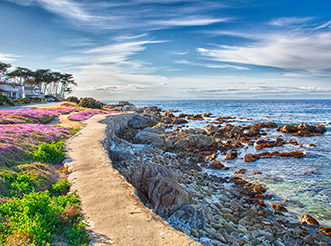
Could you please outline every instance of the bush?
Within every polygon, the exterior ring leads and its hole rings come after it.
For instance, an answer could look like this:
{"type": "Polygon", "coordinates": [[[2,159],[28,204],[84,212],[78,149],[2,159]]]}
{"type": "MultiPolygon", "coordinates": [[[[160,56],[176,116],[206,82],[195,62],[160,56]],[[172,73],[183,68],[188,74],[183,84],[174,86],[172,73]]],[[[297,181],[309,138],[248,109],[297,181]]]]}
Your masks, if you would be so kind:
{"type": "Polygon", "coordinates": [[[18,102],[23,104],[27,104],[31,103],[31,100],[28,98],[20,98],[19,97],[18,102]]]}
{"type": "Polygon", "coordinates": [[[94,109],[96,108],[101,109],[103,107],[103,103],[100,102],[92,98],[88,97],[84,98],[82,98],[79,103],[78,105],[84,107],[88,108],[92,108],[94,109]]]}
{"type": "Polygon", "coordinates": [[[32,163],[30,164],[25,164],[17,166],[18,170],[2,169],[0,172],[0,186],[1,194],[6,197],[21,196],[29,193],[35,191],[43,191],[51,187],[51,183],[53,179],[51,172],[46,164],[36,163],[32,163]]]}
{"type": "Polygon", "coordinates": [[[61,179],[57,181],[52,187],[52,194],[56,196],[63,195],[64,195],[69,191],[70,187],[70,182],[65,179],[61,179]]]}
{"type": "Polygon", "coordinates": [[[87,245],[89,240],[87,233],[84,229],[85,224],[80,221],[81,217],[78,207],[79,203],[77,195],[73,193],[65,196],[51,197],[48,191],[39,193],[33,192],[20,198],[15,197],[6,202],[0,204],[0,245],[17,245],[18,240],[21,245],[50,245],[55,238],[60,238],[69,245],[87,245]]]}
{"type": "Polygon", "coordinates": [[[63,142],[59,142],[55,143],[53,142],[50,144],[43,143],[39,145],[38,149],[32,152],[32,155],[34,159],[41,162],[57,164],[65,159],[65,154],[64,152],[65,146],[63,142]]]}
{"type": "Polygon", "coordinates": [[[2,95],[0,95],[0,106],[5,105],[15,106],[14,105],[14,104],[12,100],[12,98],[11,100],[8,96],[2,95]]]}
{"type": "Polygon", "coordinates": [[[45,95],[45,100],[49,102],[58,102],[59,101],[55,96],[51,95],[45,95]]]}
{"type": "Polygon", "coordinates": [[[71,102],[78,104],[80,100],[76,97],[75,96],[71,96],[67,98],[66,101],[71,102]]]}

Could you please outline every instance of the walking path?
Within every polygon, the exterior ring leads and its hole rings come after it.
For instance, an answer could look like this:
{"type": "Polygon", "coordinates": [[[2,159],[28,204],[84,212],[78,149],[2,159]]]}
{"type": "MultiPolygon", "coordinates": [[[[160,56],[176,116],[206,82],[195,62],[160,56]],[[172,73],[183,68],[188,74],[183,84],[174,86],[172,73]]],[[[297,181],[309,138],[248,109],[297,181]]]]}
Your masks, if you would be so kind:
{"type": "Polygon", "coordinates": [[[112,245],[135,246],[179,246],[190,245],[194,246],[201,245],[184,234],[174,229],[166,222],[156,215],[149,209],[144,206],[134,193],[134,189],[116,170],[112,168],[110,160],[100,141],[104,139],[105,124],[99,122],[107,116],[103,115],[97,115],[86,121],[85,127],[73,138],[68,141],[68,154],[71,162],[67,163],[70,174],[68,179],[72,184],[71,190],[76,190],[81,199],[81,206],[83,214],[87,217],[91,238],[92,238],[91,245],[112,245]]]}

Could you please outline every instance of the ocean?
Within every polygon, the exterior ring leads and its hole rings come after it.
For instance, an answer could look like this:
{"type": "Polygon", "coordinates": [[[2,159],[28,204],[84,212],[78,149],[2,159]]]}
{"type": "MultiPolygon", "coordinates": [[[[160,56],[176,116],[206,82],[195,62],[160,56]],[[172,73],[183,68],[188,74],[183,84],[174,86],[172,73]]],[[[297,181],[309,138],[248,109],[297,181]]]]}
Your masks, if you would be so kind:
{"type": "MultiPolygon", "coordinates": [[[[254,162],[244,162],[244,155],[259,152],[252,146],[247,149],[239,149],[239,158],[223,162],[224,156],[220,155],[218,159],[231,168],[227,171],[205,169],[206,172],[222,176],[230,176],[235,171],[242,168],[247,170],[245,174],[239,175],[250,182],[262,184],[268,188],[267,193],[274,195],[270,203],[283,203],[289,211],[288,214],[299,219],[303,214],[308,213],[318,220],[322,225],[331,226],[331,208],[330,204],[331,188],[331,100],[144,100],[131,100],[137,107],[148,106],[158,106],[166,110],[174,109],[189,114],[197,114],[210,112],[215,117],[223,117],[230,116],[235,117],[234,121],[229,123],[236,125],[251,125],[255,123],[272,121],[279,125],[307,123],[315,125],[324,124],[328,130],[323,136],[303,137],[294,137],[289,134],[283,134],[272,129],[265,138],[273,139],[278,136],[287,141],[291,139],[297,141],[302,147],[289,144],[264,150],[262,151],[279,151],[283,152],[294,151],[303,151],[307,156],[301,159],[289,158],[281,158],[261,159],[254,162]],[[253,175],[253,171],[261,171],[262,175],[253,175]],[[311,148],[310,143],[317,146],[311,148]]],[[[192,121],[188,126],[203,128],[207,123],[203,121],[192,121]]],[[[114,101],[103,101],[107,103],[114,103],[114,101]]]]}

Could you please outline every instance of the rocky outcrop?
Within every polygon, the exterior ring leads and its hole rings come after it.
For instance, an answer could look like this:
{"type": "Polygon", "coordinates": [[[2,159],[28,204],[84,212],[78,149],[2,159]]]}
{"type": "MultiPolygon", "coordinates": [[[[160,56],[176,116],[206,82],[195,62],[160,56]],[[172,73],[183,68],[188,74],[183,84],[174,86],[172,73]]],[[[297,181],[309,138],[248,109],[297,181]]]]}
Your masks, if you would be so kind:
{"type": "MultiPolygon", "coordinates": [[[[104,142],[104,146],[106,147],[113,162],[113,166],[134,186],[139,197],[147,206],[151,207],[154,211],[162,216],[167,217],[179,209],[184,205],[191,203],[191,197],[188,191],[177,182],[177,174],[172,170],[153,161],[144,159],[144,154],[149,153],[154,153],[155,150],[140,144],[133,144],[119,137],[118,133],[128,128],[139,129],[157,124],[147,117],[142,117],[135,114],[124,114],[122,115],[112,115],[107,117],[106,122],[107,126],[106,135],[107,137],[104,142]]],[[[142,130],[136,134],[135,138],[136,142],[149,143],[162,146],[164,140],[156,134],[162,132],[162,127],[155,127],[142,130]]]]}
{"type": "MultiPolygon", "coordinates": [[[[219,172],[211,169],[207,173],[201,172],[202,167],[224,170],[229,169],[218,160],[219,155],[226,154],[228,160],[235,158],[239,155],[238,149],[255,144],[261,148],[279,146],[286,144],[279,137],[274,140],[265,139],[260,141],[256,138],[265,135],[268,130],[262,128],[276,128],[276,124],[272,122],[265,123],[261,122],[250,126],[226,125],[222,128],[220,123],[234,121],[230,116],[217,119],[204,129],[175,127],[170,131],[174,120],[188,118],[202,119],[208,115],[181,115],[177,117],[171,112],[165,112],[156,107],[149,107],[138,110],[140,116],[127,114],[108,116],[107,140],[104,144],[109,151],[113,166],[131,183],[135,186],[137,194],[144,203],[166,219],[173,227],[205,245],[302,245],[306,244],[325,245],[328,241],[327,234],[330,229],[322,227],[318,231],[316,226],[308,226],[309,219],[304,219],[302,224],[298,221],[286,215],[285,203],[269,205],[262,199],[269,199],[273,196],[266,193],[266,188],[259,184],[254,184],[241,178],[247,170],[240,169],[231,177],[220,177],[210,173],[219,172]]],[[[305,155],[301,152],[263,152],[256,154],[249,154],[245,156],[246,161],[254,161],[260,158],[283,157],[292,157],[299,158],[305,155]]],[[[252,174],[261,174],[260,171],[252,174]]]]}
{"type": "Polygon", "coordinates": [[[324,125],[321,125],[315,126],[304,123],[303,123],[299,125],[285,125],[277,128],[276,130],[282,132],[282,133],[291,134],[294,136],[309,137],[315,135],[320,135],[325,133],[326,131],[326,129],[324,125]]]}

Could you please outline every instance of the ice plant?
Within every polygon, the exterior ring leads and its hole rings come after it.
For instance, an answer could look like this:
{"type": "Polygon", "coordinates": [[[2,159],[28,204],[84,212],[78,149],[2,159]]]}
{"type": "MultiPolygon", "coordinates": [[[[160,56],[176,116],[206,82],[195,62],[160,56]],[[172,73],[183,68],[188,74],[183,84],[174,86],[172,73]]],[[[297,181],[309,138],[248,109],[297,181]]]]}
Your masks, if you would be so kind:
{"type": "Polygon", "coordinates": [[[70,136],[70,129],[59,127],[49,126],[38,124],[11,124],[9,125],[0,125],[0,166],[8,166],[25,161],[30,159],[30,152],[37,147],[40,143],[47,143],[56,142],[62,139],[70,136]]]}
{"type": "Polygon", "coordinates": [[[45,109],[27,109],[5,110],[0,110],[0,124],[7,124],[28,123],[43,123],[51,121],[56,115],[65,114],[78,111],[81,110],[77,107],[60,106],[60,107],[45,109]]]}
{"type": "Polygon", "coordinates": [[[90,110],[82,111],[81,111],[70,116],[69,119],[75,121],[79,121],[86,120],[90,118],[95,115],[100,114],[111,114],[116,112],[109,110],[91,109],[90,110]]]}

